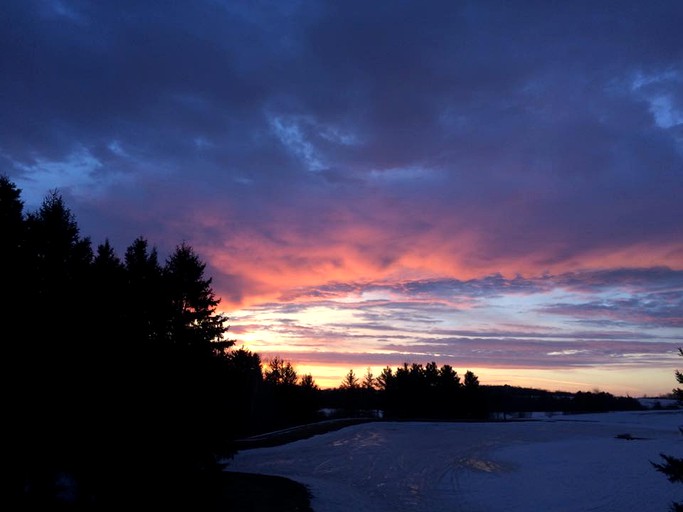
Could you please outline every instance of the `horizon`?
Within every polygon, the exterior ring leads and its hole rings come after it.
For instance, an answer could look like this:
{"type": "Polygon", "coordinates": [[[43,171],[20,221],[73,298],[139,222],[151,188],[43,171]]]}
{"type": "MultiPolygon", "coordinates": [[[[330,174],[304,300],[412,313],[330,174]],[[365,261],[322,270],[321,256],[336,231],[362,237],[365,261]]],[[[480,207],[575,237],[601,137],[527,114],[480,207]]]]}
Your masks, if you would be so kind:
{"type": "Polygon", "coordinates": [[[97,245],[108,239],[119,255],[140,235],[157,248],[162,259],[183,241],[194,248],[203,261],[237,346],[290,361],[300,375],[310,373],[320,387],[336,387],[350,368],[359,375],[409,363],[449,364],[461,375],[472,370],[484,385],[505,384],[566,391],[604,391],[621,396],[658,396],[672,391],[683,335],[683,5],[675,0],[648,4],[633,0],[613,4],[482,1],[478,2],[231,2],[200,0],[184,6],[147,2],[123,7],[117,2],[84,3],[74,0],[8,0],[3,7],[6,23],[0,34],[0,112],[0,170],[21,189],[26,210],[35,210],[49,191],[60,191],[84,235],[97,245]]]}
{"type": "MultiPolygon", "coordinates": [[[[378,365],[362,367],[341,364],[327,365],[298,364],[295,356],[293,360],[277,354],[259,354],[262,358],[262,367],[265,371],[270,357],[280,357],[291,363],[299,378],[309,373],[321,390],[338,389],[348,371],[353,370],[360,383],[369,369],[375,379],[387,365],[395,372],[398,367],[402,367],[404,362],[410,365],[414,363],[423,365],[435,361],[439,367],[445,364],[451,365],[460,378],[461,383],[466,372],[471,371],[478,377],[481,386],[506,386],[538,390],[553,393],[572,393],[583,392],[598,393],[605,392],[617,397],[668,399],[672,394],[674,387],[671,382],[675,377],[675,369],[672,369],[668,378],[658,379],[653,385],[643,386],[628,384],[625,379],[605,384],[603,369],[568,371],[565,378],[570,379],[572,375],[579,374],[578,380],[563,380],[557,378],[557,372],[550,370],[530,370],[457,367],[447,360],[438,361],[434,359],[417,361],[407,360],[399,364],[378,365]]],[[[652,373],[646,369],[640,369],[635,371],[644,380],[652,373]]]]}

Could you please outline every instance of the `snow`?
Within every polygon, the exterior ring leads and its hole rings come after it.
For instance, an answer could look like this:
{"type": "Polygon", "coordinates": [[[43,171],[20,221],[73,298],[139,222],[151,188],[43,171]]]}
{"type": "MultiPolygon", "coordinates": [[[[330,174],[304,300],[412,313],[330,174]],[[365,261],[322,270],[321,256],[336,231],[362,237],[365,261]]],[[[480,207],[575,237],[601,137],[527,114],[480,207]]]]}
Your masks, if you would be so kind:
{"type": "Polygon", "coordinates": [[[667,511],[672,501],[683,501],[683,485],[669,482],[663,474],[655,470],[651,462],[662,462],[661,453],[683,458],[683,410],[665,410],[574,415],[534,416],[532,420],[480,423],[374,422],[357,425],[277,447],[246,450],[238,453],[229,463],[228,470],[284,476],[307,485],[313,494],[312,507],[317,512],[392,512],[409,511],[490,512],[504,510],[508,512],[667,511]]]}

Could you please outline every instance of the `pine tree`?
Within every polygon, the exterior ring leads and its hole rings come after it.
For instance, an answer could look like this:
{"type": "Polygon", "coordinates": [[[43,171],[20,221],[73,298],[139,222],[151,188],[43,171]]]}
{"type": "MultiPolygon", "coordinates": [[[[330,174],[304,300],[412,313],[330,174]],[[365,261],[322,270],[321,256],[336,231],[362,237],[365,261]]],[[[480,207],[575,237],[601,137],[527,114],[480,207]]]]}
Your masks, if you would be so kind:
{"type": "Polygon", "coordinates": [[[155,344],[160,344],[167,338],[165,312],[162,282],[162,269],[159,263],[157,249],[149,245],[148,241],[143,237],[138,237],[126,250],[124,258],[126,273],[126,300],[124,305],[126,309],[124,314],[125,322],[131,338],[155,344]]]}
{"type": "MultiPolygon", "coordinates": [[[[683,388],[675,388],[673,391],[674,397],[681,403],[683,403],[683,388]]],[[[679,384],[683,384],[683,373],[676,369],[675,376],[676,380],[679,384]]],[[[679,355],[683,356],[683,349],[679,348],[679,355]]]]}
{"type": "Polygon", "coordinates": [[[290,387],[296,385],[298,377],[296,371],[290,362],[285,360],[278,356],[276,356],[268,361],[268,365],[264,372],[264,381],[269,385],[277,387],[290,387]]]}
{"type": "MultiPolygon", "coordinates": [[[[20,198],[21,192],[6,176],[0,175],[0,224],[2,231],[0,238],[0,268],[3,286],[0,292],[3,298],[2,305],[9,306],[16,302],[12,296],[19,280],[20,273],[18,268],[21,263],[21,253],[24,237],[24,231],[25,227],[23,215],[23,203],[20,198]]],[[[2,312],[6,311],[3,306],[2,312]]]]}
{"type": "Polygon", "coordinates": [[[24,339],[30,331],[30,326],[36,321],[37,315],[31,308],[32,294],[27,285],[26,259],[24,250],[25,226],[20,189],[5,176],[0,176],[0,336],[2,342],[2,370],[3,424],[4,431],[1,444],[3,456],[0,460],[0,467],[6,478],[7,492],[0,496],[0,507],[10,511],[13,502],[17,501],[26,482],[26,476],[35,470],[34,460],[38,460],[39,455],[29,429],[34,425],[30,412],[34,410],[31,401],[32,394],[26,384],[30,376],[32,350],[24,339]]]}
{"type": "Polygon", "coordinates": [[[13,220],[12,230],[14,257],[20,257],[11,268],[2,268],[6,276],[12,276],[4,283],[13,283],[15,304],[10,308],[12,316],[1,323],[14,331],[4,339],[11,348],[6,361],[11,374],[21,376],[12,383],[7,413],[12,446],[11,451],[21,455],[14,472],[31,484],[30,499],[47,500],[53,495],[57,471],[67,468],[85,468],[92,452],[90,442],[96,415],[93,411],[98,385],[96,380],[98,359],[93,353],[95,334],[91,329],[95,300],[88,294],[91,274],[92,252],[89,238],[81,238],[75,218],[57,191],[46,196],[38,210],[27,214],[18,226],[20,208],[16,190],[3,180],[3,216],[13,220]]]}
{"type": "Polygon", "coordinates": [[[386,393],[391,387],[394,379],[393,371],[391,367],[386,366],[379,375],[376,379],[376,381],[378,388],[386,393]]]}
{"type": "Polygon", "coordinates": [[[216,298],[211,286],[212,279],[205,277],[205,265],[190,246],[184,243],[177,247],[166,263],[163,274],[170,313],[170,322],[168,333],[173,343],[199,350],[213,351],[220,355],[235,342],[223,338],[228,329],[225,325],[228,319],[216,311],[221,299],[216,298]]]}
{"type": "Polygon", "coordinates": [[[349,390],[354,390],[359,388],[359,381],[355,374],[354,370],[350,369],[343,379],[339,388],[349,390]]]}
{"type": "Polygon", "coordinates": [[[377,379],[374,377],[370,367],[368,367],[361,383],[361,387],[367,391],[375,391],[377,383],[377,379]]]}
{"type": "MultiPolygon", "coordinates": [[[[671,483],[683,483],[683,458],[676,457],[664,454],[660,454],[663,460],[661,463],[652,463],[656,470],[664,474],[671,483]]],[[[671,510],[675,512],[683,512],[683,502],[672,503],[671,510]]],[[[683,389],[676,387],[673,391],[674,395],[680,402],[683,401],[683,389]]],[[[676,369],[675,376],[678,383],[683,384],[683,373],[676,369]]],[[[679,355],[683,356],[683,349],[679,348],[679,355]]]]}
{"type": "Polygon", "coordinates": [[[18,338],[25,336],[24,330],[29,326],[29,319],[35,318],[35,312],[31,311],[32,293],[27,284],[28,272],[26,267],[25,236],[25,225],[23,211],[23,203],[20,198],[21,190],[5,176],[0,175],[0,337],[3,341],[4,357],[14,372],[5,372],[8,376],[10,373],[22,375],[22,369],[16,366],[23,348],[18,338]]]}

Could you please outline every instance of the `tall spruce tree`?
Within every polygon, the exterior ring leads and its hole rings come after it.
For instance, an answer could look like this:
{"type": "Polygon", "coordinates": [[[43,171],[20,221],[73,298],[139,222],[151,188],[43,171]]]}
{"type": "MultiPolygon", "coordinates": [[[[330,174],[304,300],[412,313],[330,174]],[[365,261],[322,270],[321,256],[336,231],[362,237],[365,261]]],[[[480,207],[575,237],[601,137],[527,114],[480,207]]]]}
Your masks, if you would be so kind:
{"type": "Polygon", "coordinates": [[[159,262],[156,247],[151,247],[146,238],[140,236],[126,249],[124,260],[127,279],[125,322],[132,338],[137,341],[149,343],[160,343],[166,339],[166,325],[162,279],[162,268],[159,262]]]}
{"type": "Polygon", "coordinates": [[[28,428],[32,423],[28,417],[31,407],[26,399],[30,395],[28,391],[28,375],[30,352],[23,340],[28,333],[29,320],[34,313],[29,314],[31,294],[26,285],[25,259],[23,250],[25,228],[21,190],[6,176],[0,175],[0,335],[2,355],[1,363],[2,407],[4,433],[0,443],[3,455],[0,459],[0,466],[6,478],[7,489],[0,504],[6,511],[11,509],[5,506],[18,499],[30,466],[30,460],[35,451],[31,449],[31,437],[28,433],[28,428]]]}
{"type": "Polygon", "coordinates": [[[23,262],[22,251],[24,240],[24,228],[23,203],[20,198],[21,190],[5,176],[0,175],[0,225],[2,229],[0,237],[0,270],[2,277],[2,286],[0,290],[0,312],[3,316],[3,326],[14,317],[15,308],[19,306],[20,301],[17,300],[16,294],[23,290],[23,273],[21,269],[23,262]]]}
{"type": "Polygon", "coordinates": [[[2,207],[13,239],[9,253],[19,257],[14,264],[3,268],[4,282],[11,291],[8,311],[13,317],[3,319],[3,339],[12,349],[5,354],[12,375],[16,377],[7,389],[11,396],[6,400],[10,446],[8,460],[13,460],[13,472],[18,478],[15,497],[29,497],[30,505],[40,508],[57,492],[57,474],[69,470],[72,474],[87,464],[93,421],[91,406],[97,384],[92,381],[96,373],[90,352],[92,335],[89,329],[93,300],[87,293],[92,253],[89,239],[81,237],[73,215],[57,191],[47,195],[37,211],[28,213],[19,223],[19,199],[14,188],[3,179],[3,196],[11,200],[2,207]]]}
{"type": "Polygon", "coordinates": [[[168,303],[170,324],[169,323],[167,333],[173,343],[197,350],[214,352],[220,355],[234,343],[223,336],[228,329],[225,325],[228,319],[217,311],[220,300],[216,298],[211,286],[212,279],[205,277],[205,265],[189,245],[183,243],[178,246],[168,259],[163,271],[166,298],[168,303]]]}
{"type": "Polygon", "coordinates": [[[223,457],[231,454],[230,437],[241,420],[234,418],[235,408],[231,402],[230,387],[234,382],[227,350],[235,342],[225,338],[227,317],[216,310],[221,300],[215,296],[210,279],[205,276],[205,265],[191,247],[184,243],[178,246],[162,267],[158,262],[157,251],[141,236],[126,250],[125,265],[128,276],[129,327],[135,339],[126,389],[129,395],[128,414],[136,419],[136,428],[128,431],[136,462],[135,482],[139,491],[142,487],[153,490],[148,496],[167,493],[172,503],[177,504],[192,496],[177,491],[200,481],[209,470],[217,469],[217,462],[223,457]]]}

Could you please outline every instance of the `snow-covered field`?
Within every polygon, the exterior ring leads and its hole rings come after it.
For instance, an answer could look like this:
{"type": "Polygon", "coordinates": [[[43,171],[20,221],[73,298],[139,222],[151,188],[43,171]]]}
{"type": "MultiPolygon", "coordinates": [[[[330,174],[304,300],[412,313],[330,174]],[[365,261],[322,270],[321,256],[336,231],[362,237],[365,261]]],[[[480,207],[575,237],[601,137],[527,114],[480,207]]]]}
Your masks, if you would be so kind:
{"type": "Polygon", "coordinates": [[[391,512],[408,511],[491,512],[612,511],[667,512],[671,501],[683,501],[683,485],[671,483],[649,463],[662,461],[660,453],[683,457],[683,410],[669,411],[620,412],[584,415],[537,416],[533,420],[487,423],[378,422],[362,424],[281,446],[241,451],[230,463],[227,470],[279,475],[307,484],[313,495],[312,506],[316,512],[391,512]],[[626,434],[634,439],[618,438],[626,434]]]}

